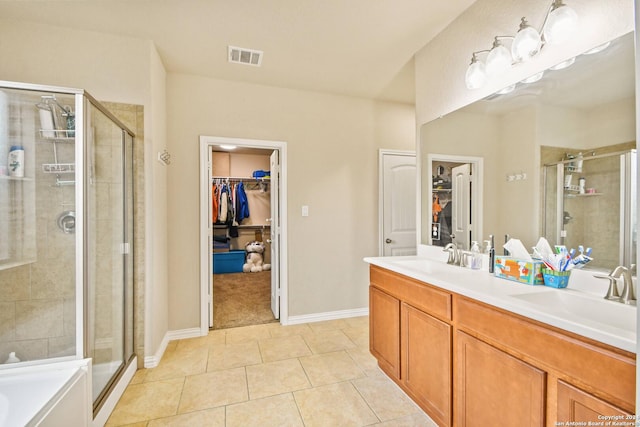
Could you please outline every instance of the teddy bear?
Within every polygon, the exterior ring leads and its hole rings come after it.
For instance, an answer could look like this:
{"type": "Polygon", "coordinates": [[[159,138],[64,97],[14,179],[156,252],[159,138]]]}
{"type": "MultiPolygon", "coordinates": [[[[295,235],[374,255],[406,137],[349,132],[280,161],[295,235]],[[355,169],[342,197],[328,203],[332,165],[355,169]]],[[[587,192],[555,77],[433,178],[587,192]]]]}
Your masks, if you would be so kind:
{"type": "Polygon", "coordinates": [[[246,261],[243,267],[243,272],[257,272],[270,270],[271,265],[267,263],[263,263],[263,254],[265,250],[265,246],[263,242],[257,241],[252,241],[247,243],[245,247],[246,255],[246,261]]]}

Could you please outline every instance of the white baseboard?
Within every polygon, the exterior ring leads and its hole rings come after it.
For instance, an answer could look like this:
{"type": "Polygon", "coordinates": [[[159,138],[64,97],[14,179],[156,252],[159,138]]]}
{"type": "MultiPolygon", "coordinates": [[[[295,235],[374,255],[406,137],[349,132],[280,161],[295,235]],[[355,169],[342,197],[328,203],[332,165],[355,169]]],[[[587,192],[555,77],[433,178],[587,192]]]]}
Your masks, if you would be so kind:
{"type": "Polygon", "coordinates": [[[144,368],[152,368],[157,367],[160,362],[169,342],[174,340],[192,338],[198,337],[202,336],[200,328],[191,328],[187,329],[172,331],[168,331],[163,338],[159,348],[154,355],[150,356],[146,356],[144,359],[144,368]]]}
{"type": "Polygon", "coordinates": [[[343,310],[337,311],[295,316],[289,316],[286,322],[283,322],[284,325],[290,325],[306,323],[310,323],[330,320],[334,320],[354,317],[367,316],[369,313],[369,307],[364,307],[366,308],[343,310]]]}
{"type": "Polygon", "coordinates": [[[179,330],[173,331],[168,331],[167,334],[169,341],[171,341],[179,339],[183,339],[194,338],[202,336],[201,329],[199,328],[190,328],[188,329],[179,330]]]}

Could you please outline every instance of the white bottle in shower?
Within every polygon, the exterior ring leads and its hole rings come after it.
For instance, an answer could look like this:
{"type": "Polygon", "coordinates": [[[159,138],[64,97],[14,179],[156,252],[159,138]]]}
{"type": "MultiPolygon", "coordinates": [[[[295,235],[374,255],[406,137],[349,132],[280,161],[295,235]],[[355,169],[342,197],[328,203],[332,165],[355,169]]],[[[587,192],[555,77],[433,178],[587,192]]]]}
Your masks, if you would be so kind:
{"type": "Polygon", "coordinates": [[[8,357],[4,363],[7,364],[13,363],[17,363],[21,361],[16,355],[15,352],[10,352],[9,356],[8,357]]]}
{"type": "Polygon", "coordinates": [[[9,175],[12,177],[16,177],[20,178],[24,177],[24,156],[25,154],[24,147],[19,145],[11,146],[8,157],[8,161],[9,175]]]}

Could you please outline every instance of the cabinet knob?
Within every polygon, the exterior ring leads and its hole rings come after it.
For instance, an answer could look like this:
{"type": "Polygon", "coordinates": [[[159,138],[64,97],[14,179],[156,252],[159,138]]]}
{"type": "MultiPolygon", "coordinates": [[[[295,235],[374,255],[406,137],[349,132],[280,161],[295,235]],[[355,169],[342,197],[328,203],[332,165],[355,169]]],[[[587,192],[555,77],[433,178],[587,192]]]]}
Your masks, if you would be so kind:
{"type": "Polygon", "coordinates": [[[392,243],[392,240],[388,238],[384,241],[388,244],[392,243]]]}

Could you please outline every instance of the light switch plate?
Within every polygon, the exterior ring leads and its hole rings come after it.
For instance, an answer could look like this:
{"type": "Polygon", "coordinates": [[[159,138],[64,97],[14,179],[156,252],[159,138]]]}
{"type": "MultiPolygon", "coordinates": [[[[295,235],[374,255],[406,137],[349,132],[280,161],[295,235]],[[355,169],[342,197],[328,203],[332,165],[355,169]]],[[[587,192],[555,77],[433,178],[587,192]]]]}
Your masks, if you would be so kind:
{"type": "Polygon", "coordinates": [[[303,205],[302,208],[302,216],[304,217],[308,217],[309,215],[309,206],[305,205],[303,205]]]}

